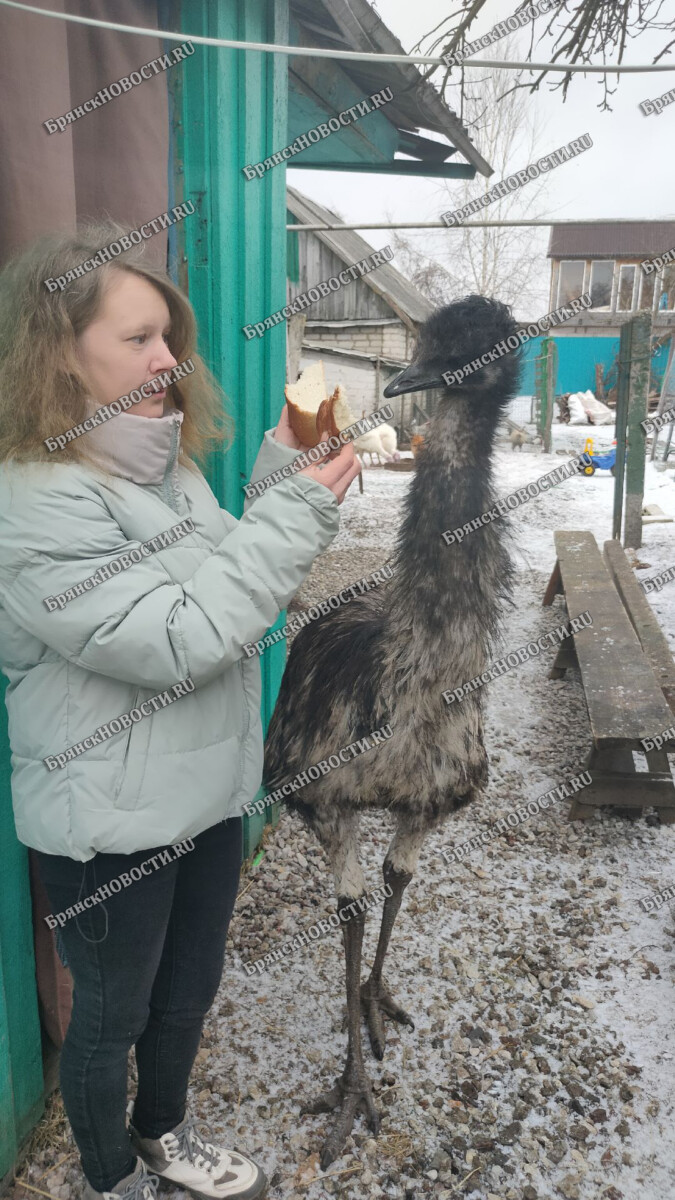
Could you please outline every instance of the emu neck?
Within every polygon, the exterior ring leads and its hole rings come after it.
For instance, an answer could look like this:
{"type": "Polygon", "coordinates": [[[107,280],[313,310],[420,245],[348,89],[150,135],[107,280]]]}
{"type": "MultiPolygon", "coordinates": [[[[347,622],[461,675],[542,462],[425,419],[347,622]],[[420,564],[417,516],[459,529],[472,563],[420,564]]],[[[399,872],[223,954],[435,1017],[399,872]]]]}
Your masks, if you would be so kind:
{"type": "Polygon", "coordinates": [[[391,665],[396,672],[408,672],[420,694],[434,695],[434,681],[454,679],[453,687],[480,672],[498,625],[502,602],[508,589],[510,574],[509,558],[501,541],[503,523],[498,520],[469,533],[466,537],[447,546],[441,534],[470,522],[492,507],[494,500],[491,485],[491,454],[500,411],[482,411],[467,401],[456,399],[439,411],[425,439],[405,504],[405,515],[399,531],[393,578],[388,588],[387,621],[393,651],[391,665]]]}
{"type": "MultiPolygon", "coordinates": [[[[491,458],[500,412],[493,406],[488,410],[467,400],[455,399],[442,407],[434,419],[419,453],[406,505],[407,510],[400,533],[401,566],[413,565],[418,559],[427,578],[430,570],[445,573],[448,548],[442,537],[443,532],[460,527],[486,511],[492,504],[491,458]]],[[[455,543],[454,551],[462,544],[455,543]]]]}

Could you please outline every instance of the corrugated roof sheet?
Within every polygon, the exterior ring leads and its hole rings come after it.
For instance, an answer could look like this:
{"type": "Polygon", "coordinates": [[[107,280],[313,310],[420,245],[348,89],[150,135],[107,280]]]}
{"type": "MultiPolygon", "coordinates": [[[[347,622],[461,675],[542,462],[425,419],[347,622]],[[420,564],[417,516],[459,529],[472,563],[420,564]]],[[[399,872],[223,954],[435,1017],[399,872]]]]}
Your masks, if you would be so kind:
{"type": "MultiPolygon", "coordinates": [[[[421,294],[417,288],[388,262],[360,278],[361,282],[367,285],[384,300],[409,328],[426,320],[434,312],[434,306],[421,294]]],[[[334,230],[309,233],[290,233],[291,237],[317,237],[348,266],[372,254],[374,247],[353,230],[334,230]]],[[[293,188],[287,187],[287,207],[299,223],[310,224],[320,222],[335,223],[341,220],[337,215],[293,188]]]]}
{"type": "Polygon", "coordinates": [[[661,254],[675,245],[675,221],[662,221],[650,223],[636,222],[598,224],[583,222],[566,225],[552,225],[547,257],[570,258],[595,258],[648,257],[661,254]]]}
{"type": "MultiPolygon", "coordinates": [[[[489,176],[493,170],[474,145],[467,130],[453,110],[447,106],[433,84],[423,78],[418,67],[412,64],[357,62],[339,59],[341,69],[360,86],[363,95],[371,94],[384,86],[391,86],[395,97],[381,112],[401,129],[413,132],[423,129],[444,135],[481,174],[489,176]]],[[[405,55],[405,49],[367,0],[290,0],[291,15],[308,30],[311,45],[405,55]]]]}

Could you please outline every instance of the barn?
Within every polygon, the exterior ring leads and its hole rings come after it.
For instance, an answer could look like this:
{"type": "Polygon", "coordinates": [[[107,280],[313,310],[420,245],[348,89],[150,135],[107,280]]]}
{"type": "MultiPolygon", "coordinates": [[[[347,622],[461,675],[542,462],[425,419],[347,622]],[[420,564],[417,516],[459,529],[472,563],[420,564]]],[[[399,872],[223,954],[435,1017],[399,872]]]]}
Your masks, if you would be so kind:
{"type": "MultiPolygon", "coordinates": [[[[322,297],[302,318],[304,327],[301,341],[300,368],[323,359],[328,386],[332,389],[338,383],[344,384],[353,413],[361,417],[380,407],[383,389],[392,377],[410,361],[418,326],[433,312],[433,305],[389,261],[346,287],[322,297]]],[[[340,270],[371,255],[375,248],[353,230],[316,230],[292,235],[288,260],[288,302],[314,283],[339,274],[340,270]]],[[[291,219],[300,224],[337,224],[339,220],[335,213],[289,187],[286,199],[291,219]]],[[[395,415],[393,421],[401,441],[404,428],[409,427],[417,409],[425,413],[433,401],[433,393],[423,392],[396,398],[391,402],[395,415]]]]}

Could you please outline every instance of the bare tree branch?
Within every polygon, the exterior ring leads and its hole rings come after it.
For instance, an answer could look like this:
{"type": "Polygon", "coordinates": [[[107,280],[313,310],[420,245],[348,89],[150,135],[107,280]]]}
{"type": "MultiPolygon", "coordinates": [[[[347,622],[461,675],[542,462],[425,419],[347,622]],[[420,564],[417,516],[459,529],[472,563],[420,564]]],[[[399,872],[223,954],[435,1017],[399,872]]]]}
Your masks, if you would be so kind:
{"type": "MultiPolygon", "coordinates": [[[[392,235],[398,267],[436,307],[472,292],[496,297],[513,307],[519,318],[529,319],[547,311],[550,273],[544,263],[546,231],[515,227],[492,227],[464,229],[460,227],[429,235],[392,235]]],[[[485,74],[485,79],[474,79],[466,97],[467,117],[473,126],[489,111],[483,135],[485,155],[495,168],[497,178],[507,176],[518,158],[523,166],[537,157],[538,133],[531,109],[522,92],[510,96],[500,104],[496,101],[506,87],[509,72],[496,70],[485,74]]],[[[545,189],[549,187],[547,178],[529,182],[515,193],[509,192],[490,203],[489,216],[504,220],[511,216],[540,218],[554,215],[543,207],[545,189]]],[[[483,194],[490,186],[484,179],[475,179],[461,184],[445,182],[438,187],[439,211],[458,208],[483,194]]]]}
{"type": "MultiPolygon", "coordinates": [[[[534,46],[550,36],[554,39],[547,56],[550,61],[580,64],[596,61],[621,64],[629,41],[637,39],[647,30],[663,30],[672,35],[674,22],[665,15],[660,19],[666,0],[561,0],[560,6],[541,27],[535,42],[535,18],[531,19],[528,59],[532,58],[534,46]]],[[[468,34],[485,4],[485,0],[470,0],[458,10],[451,14],[428,35],[440,33],[427,48],[433,54],[442,45],[439,56],[456,52],[469,42],[468,34]]],[[[533,94],[550,73],[544,69],[534,80],[525,80],[522,72],[517,74],[515,83],[503,95],[526,88],[533,94]]],[[[552,90],[561,89],[563,104],[574,77],[574,72],[566,72],[550,86],[552,90]]],[[[601,110],[611,110],[609,99],[616,91],[616,86],[612,89],[607,75],[602,78],[603,97],[598,106],[601,110]]],[[[655,64],[673,49],[675,40],[672,36],[652,60],[655,64]]],[[[439,87],[443,96],[453,68],[443,67],[444,77],[439,87]]],[[[509,15],[514,15],[526,9],[531,0],[522,0],[509,15]]],[[[432,67],[425,72],[425,79],[441,68],[432,67]]]]}

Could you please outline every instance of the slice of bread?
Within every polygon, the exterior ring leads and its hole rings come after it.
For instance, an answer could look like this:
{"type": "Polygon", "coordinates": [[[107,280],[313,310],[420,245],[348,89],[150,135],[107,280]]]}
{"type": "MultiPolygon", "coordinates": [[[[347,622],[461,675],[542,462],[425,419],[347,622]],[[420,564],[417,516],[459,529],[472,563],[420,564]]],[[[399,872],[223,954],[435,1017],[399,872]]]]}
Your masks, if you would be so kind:
{"type": "Polygon", "coordinates": [[[316,420],[317,430],[320,434],[324,430],[328,430],[329,436],[334,436],[354,423],[356,419],[350,409],[346,399],[346,391],[342,384],[338,384],[329,399],[320,406],[316,420]]]}
{"type": "Polygon", "coordinates": [[[304,370],[296,383],[285,387],[285,394],[290,423],[294,433],[303,444],[309,447],[315,446],[319,439],[316,428],[316,419],[320,405],[326,401],[327,393],[323,362],[320,360],[304,370]]]}
{"type": "Polygon", "coordinates": [[[316,447],[324,430],[328,430],[329,435],[334,435],[356,421],[347,404],[345,389],[338,384],[331,396],[327,397],[323,362],[321,360],[305,369],[295,385],[286,385],[285,394],[291,427],[300,441],[307,447],[316,447]]]}

